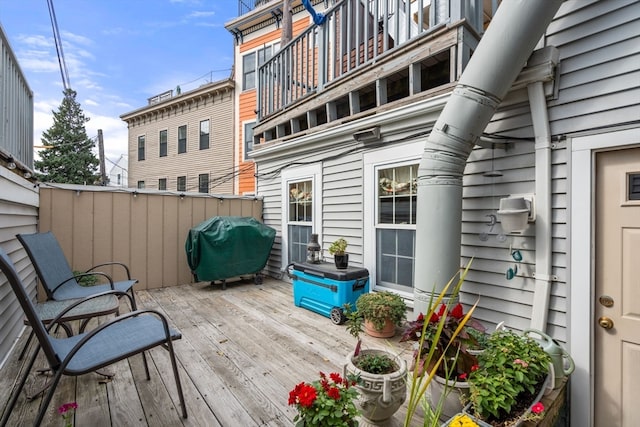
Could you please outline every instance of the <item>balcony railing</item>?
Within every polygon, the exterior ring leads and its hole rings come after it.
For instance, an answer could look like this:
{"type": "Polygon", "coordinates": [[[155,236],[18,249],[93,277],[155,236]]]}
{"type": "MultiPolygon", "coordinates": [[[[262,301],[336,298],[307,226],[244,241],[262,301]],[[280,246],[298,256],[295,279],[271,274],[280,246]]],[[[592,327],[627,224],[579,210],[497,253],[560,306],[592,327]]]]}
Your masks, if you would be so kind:
{"type": "MultiPolygon", "coordinates": [[[[372,64],[379,57],[442,27],[450,18],[449,1],[435,0],[344,0],[339,2],[325,12],[326,21],[321,25],[313,25],[292,40],[258,69],[258,121],[280,111],[312,94],[317,93],[333,82],[346,77],[355,70],[372,64]]],[[[473,0],[464,0],[459,3],[478,4],[473,0]]]]}
{"type": "Polygon", "coordinates": [[[33,94],[31,90],[3,31],[0,26],[0,159],[4,160],[10,156],[15,169],[15,160],[28,169],[33,169],[33,94]]]}

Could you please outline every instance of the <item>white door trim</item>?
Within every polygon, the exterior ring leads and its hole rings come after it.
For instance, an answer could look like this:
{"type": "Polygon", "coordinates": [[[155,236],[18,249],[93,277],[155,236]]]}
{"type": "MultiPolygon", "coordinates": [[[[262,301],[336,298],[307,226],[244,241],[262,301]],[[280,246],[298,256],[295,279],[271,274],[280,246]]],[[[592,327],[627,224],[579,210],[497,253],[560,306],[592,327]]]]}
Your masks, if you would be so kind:
{"type": "Polygon", "coordinates": [[[288,168],[282,172],[281,189],[281,230],[282,235],[281,254],[281,268],[284,272],[287,266],[288,254],[288,218],[287,220],[289,196],[288,182],[296,180],[301,180],[308,179],[312,180],[313,195],[312,193],[313,209],[312,231],[319,235],[319,242],[322,242],[322,174],[322,166],[319,162],[315,164],[288,168]]]}
{"type": "Polygon", "coordinates": [[[593,192],[594,184],[594,154],[598,151],[640,144],[640,127],[618,131],[572,138],[569,142],[571,147],[570,178],[571,187],[569,213],[570,222],[569,281],[569,350],[577,368],[571,377],[571,425],[593,427],[593,401],[594,397],[593,364],[593,355],[594,343],[592,326],[594,321],[592,301],[594,297],[595,278],[594,273],[594,253],[592,249],[594,241],[594,229],[595,225],[593,192]]]}

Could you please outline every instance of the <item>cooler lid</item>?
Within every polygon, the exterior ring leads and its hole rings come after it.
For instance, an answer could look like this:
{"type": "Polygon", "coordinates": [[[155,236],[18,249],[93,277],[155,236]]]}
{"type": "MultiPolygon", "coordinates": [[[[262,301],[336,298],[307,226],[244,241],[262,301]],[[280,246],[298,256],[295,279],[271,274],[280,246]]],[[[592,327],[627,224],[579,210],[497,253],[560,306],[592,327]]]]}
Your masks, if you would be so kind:
{"type": "Polygon", "coordinates": [[[349,266],[347,269],[337,269],[334,263],[323,262],[319,264],[301,263],[297,263],[293,262],[293,268],[294,270],[303,272],[307,274],[319,277],[327,278],[339,281],[349,281],[359,279],[364,277],[368,277],[369,273],[366,268],[354,267],[349,266]]]}

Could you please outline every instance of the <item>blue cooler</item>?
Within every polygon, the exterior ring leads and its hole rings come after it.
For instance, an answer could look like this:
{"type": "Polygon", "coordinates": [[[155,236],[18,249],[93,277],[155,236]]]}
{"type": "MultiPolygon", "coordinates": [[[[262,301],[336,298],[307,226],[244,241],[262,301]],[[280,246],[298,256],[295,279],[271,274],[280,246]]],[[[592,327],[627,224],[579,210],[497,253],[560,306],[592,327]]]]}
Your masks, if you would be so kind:
{"type": "Polygon", "coordinates": [[[330,318],[333,323],[340,324],[346,320],[342,310],[344,304],[349,303],[353,306],[360,295],[369,291],[369,274],[367,269],[352,267],[345,269],[337,269],[333,263],[310,264],[306,263],[293,263],[291,274],[293,278],[293,296],[295,306],[302,307],[330,318]]]}

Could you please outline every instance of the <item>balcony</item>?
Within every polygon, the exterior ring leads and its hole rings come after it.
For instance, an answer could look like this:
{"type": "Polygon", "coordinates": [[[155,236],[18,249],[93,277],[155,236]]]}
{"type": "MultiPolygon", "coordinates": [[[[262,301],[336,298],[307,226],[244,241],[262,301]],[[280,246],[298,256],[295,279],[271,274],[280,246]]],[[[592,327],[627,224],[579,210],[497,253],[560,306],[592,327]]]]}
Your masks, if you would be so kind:
{"type": "Polygon", "coordinates": [[[495,11],[498,3],[478,0],[440,1],[416,0],[410,2],[402,0],[373,1],[342,0],[325,12],[325,22],[321,25],[313,25],[296,37],[259,68],[257,99],[258,124],[254,130],[254,147],[275,140],[287,139],[298,134],[311,132],[446,92],[452,89],[495,11]]]}

